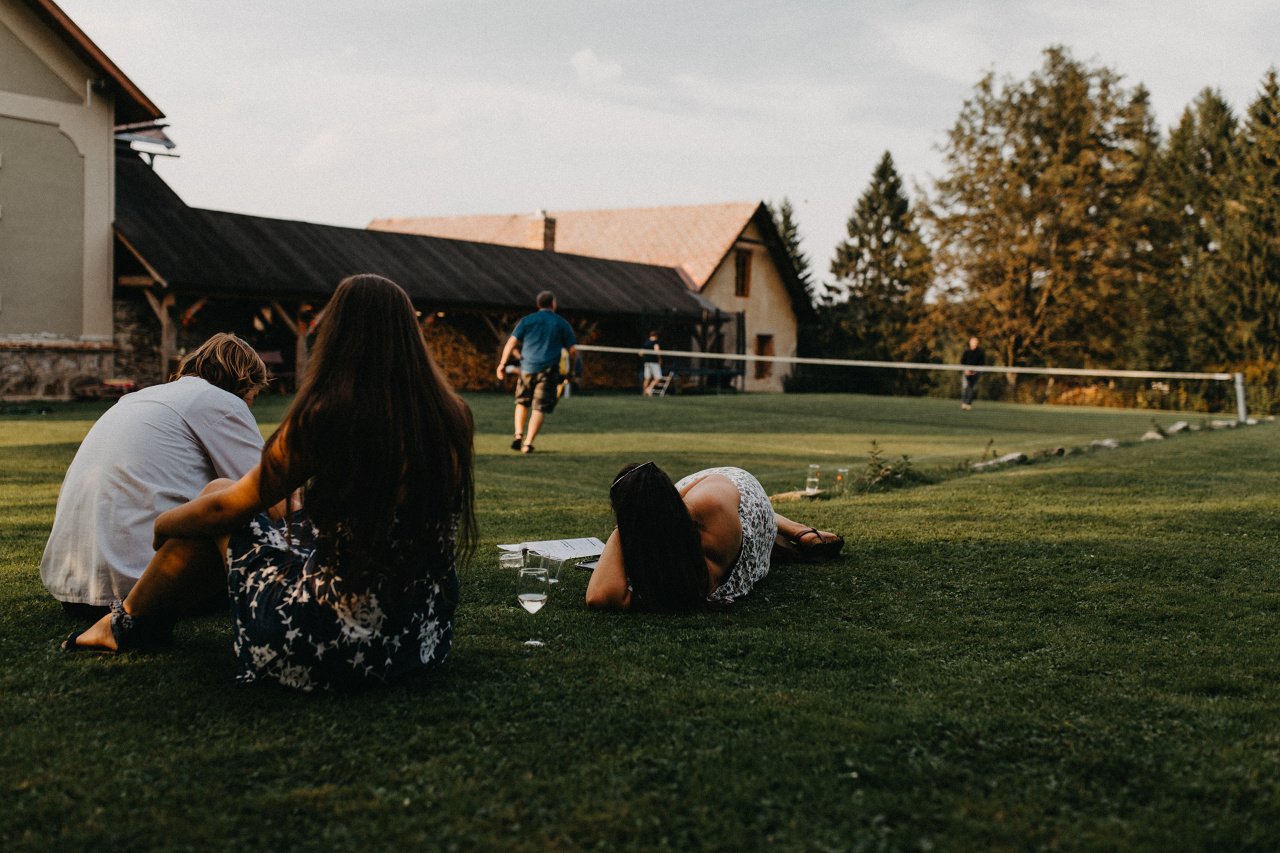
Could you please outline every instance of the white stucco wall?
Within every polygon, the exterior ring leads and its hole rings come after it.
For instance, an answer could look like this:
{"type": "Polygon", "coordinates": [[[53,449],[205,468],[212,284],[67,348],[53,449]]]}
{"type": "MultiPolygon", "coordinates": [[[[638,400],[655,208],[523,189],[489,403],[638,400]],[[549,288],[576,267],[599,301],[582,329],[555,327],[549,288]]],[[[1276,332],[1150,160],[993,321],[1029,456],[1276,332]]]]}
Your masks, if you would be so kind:
{"type": "MultiPolygon", "coordinates": [[[[797,320],[793,310],[789,293],[754,224],[749,224],[703,288],[701,294],[725,312],[745,312],[746,338],[746,353],[755,354],[758,335],[773,336],[774,356],[795,356],[797,344],[797,320]],[[747,297],[735,296],[735,250],[751,251],[750,280],[747,297]]],[[[756,379],[755,363],[748,363],[746,368],[745,391],[783,392],[783,379],[791,372],[788,365],[774,364],[767,378],[756,379]]],[[[734,326],[726,325],[726,351],[735,352],[734,326]]]]}
{"type": "Polygon", "coordinates": [[[80,161],[79,177],[64,174],[72,169],[65,157],[60,160],[41,151],[0,150],[0,243],[7,228],[13,235],[39,233],[43,220],[51,222],[67,215],[68,205],[55,203],[28,204],[30,186],[42,178],[35,173],[7,181],[16,197],[5,199],[6,169],[56,169],[56,183],[79,180],[83,199],[75,214],[82,218],[78,246],[66,248],[69,253],[80,253],[79,276],[73,281],[66,280],[65,258],[51,260],[46,248],[27,238],[14,240],[14,246],[26,246],[24,256],[10,255],[4,282],[0,280],[0,336],[50,335],[88,342],[110,342],[112,335],[112,223],[114,219],[114,105],[110,94],[94,90],[91,71],[24,5],[14,0],[0,0],[0,26],[7,44],[25,46],[0,53],[0,116],[9,125],[8,146],[26,145],[54,131],[65,139],[80,161]],[[4,322],[5,299],[18,298],[14,291],[34,288],[49,295],[46,311],[22,311],[21,328],[11,328],[4,322]],[[68,316],[68,299],[79,302],[79,310],[68,316]]]}

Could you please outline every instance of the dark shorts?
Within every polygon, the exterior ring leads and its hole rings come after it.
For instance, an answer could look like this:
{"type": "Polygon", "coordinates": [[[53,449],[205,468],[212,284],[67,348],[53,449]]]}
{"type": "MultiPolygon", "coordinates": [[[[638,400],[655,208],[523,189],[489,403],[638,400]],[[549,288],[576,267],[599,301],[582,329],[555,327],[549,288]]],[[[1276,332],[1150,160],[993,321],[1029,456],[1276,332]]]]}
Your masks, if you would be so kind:
{"type": "Polygon", "coordinates": [[[522,371],[515,392],[516,404],[534,408],[546,414],[553,412],[557,402],[557,392],[561,376],[557,365],[536,373],[526,373],[522,371]]]}

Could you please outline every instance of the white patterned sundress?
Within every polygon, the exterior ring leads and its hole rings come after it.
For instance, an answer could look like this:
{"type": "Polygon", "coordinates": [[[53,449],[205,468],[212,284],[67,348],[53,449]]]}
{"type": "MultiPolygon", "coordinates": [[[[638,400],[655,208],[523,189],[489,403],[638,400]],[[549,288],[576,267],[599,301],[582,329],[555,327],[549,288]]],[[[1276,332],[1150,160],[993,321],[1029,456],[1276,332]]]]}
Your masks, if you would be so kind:
{"type": "Polygon", "coordinates": [[[731,567],[725,580],[711,595],[712,599],[730,602],[748,593],[756,583],[767,575],[770,567],[770,558],[777,531],[776,515],[765,491],[757,479],[747,471],[734,467],[718,467],[697,472],[683,478],[675,484],[678,492],[710,475],[719,474],[728,478],[737,488],[740,496],[738,510],[742,531],[742,546],[737,558],[731,567]]]}
{"type": "MultiPolygon", "coordinates": [[[[317,563],[315,525],[300,513],[293,515],[287,537],[284,523],[274,523],[264,511],[231,536],[228,546],[228,582],[239,684],[271,682],[303,691],[360,689],[390,682],[409,673],[438,667],[450,649],[459,589],[453,562],[455,525],[434,535],[429,559],[443,563],[435,573],[420,565],[410,589],[391,591],[380,597],[378,589],[344,594],[340,572],[325,572],[317,563]]],[[[379,557],[391,565],[413,551],[396,518],[379,557]]]]}

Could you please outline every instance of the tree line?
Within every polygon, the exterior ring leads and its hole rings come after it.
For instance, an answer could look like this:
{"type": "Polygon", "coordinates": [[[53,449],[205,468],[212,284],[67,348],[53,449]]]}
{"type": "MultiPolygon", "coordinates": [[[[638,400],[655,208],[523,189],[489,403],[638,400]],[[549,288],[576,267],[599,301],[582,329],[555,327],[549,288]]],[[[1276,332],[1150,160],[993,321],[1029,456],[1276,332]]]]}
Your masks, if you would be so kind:
{"type": "MultiPolygon", "coordinates": [[[[994,364],[1197,371],[1244,371],[1251,382],[1274,388],[1280,375],[1280,85],[1274,68],[1262,78],[1259,93],[1241,117],[1213,88],[1202,91],[1167,134],[1160,133],[1144,86],[1126,87],[1117,72],[1078,61],[1064,47],[1051,47],[1041,67],[1022,80],[986,75],[978,82],[942,145],[943,173],[911,200],[889,152],[884,154],[847,222],[848,237],[834,248],[828,283],[819,283],[802,251],[793,208],[787,199],[773,209],[776,222],[821,320],[803,335],[805,355],[899,361],[954,362],[969,335],[980,336],[994,364]]],[[[920,393],[930,381],[926,375],[901,371],[810,373],[798,375],[798,384],[875,392],[920,393]]]]}

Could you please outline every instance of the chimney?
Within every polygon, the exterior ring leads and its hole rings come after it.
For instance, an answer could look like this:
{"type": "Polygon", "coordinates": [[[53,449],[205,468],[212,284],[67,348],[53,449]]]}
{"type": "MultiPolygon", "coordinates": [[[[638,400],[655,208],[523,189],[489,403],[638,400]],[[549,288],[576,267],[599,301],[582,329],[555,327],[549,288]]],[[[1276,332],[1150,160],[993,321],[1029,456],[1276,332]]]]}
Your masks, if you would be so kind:
{"type": "Polygon", "coordinates": [[[538,210],[528,222],[525,247],[550,252],[555,251],[555,230],[556,222],[554,218],[548,217],[545,210],[538,210]]]}

